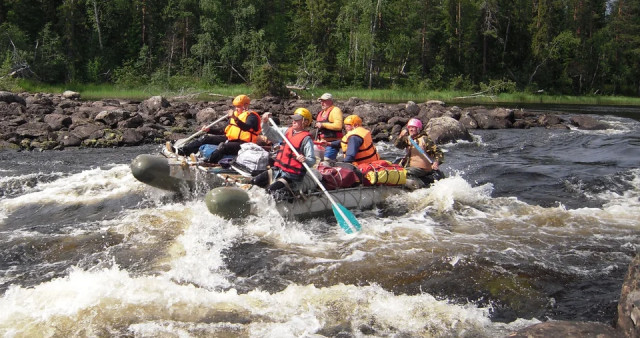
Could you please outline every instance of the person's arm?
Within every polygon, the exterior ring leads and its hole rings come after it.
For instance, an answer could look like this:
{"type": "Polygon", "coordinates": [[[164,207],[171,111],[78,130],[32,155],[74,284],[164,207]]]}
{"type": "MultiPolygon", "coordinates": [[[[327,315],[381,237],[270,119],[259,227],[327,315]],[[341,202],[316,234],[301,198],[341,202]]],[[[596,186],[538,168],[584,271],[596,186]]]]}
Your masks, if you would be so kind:
{"type": "Polygon", "coordinates": [[[341,140],[335,140],[326,144],[328,145],[326,146],[339,149],[341,148],[341,140]]]}
{"type": "Polygon", "coordinates": [[[409,142],[407,138],[408,136],[406,135],[407,133],[406,129],[402,129],[402,130],[394,142],[394,146],[399,149],[405,149],[409,146],[409,142]]]}
{"type": "Polygon", "coordinates": [[[347,150],[345,154],[344,153],[344,158],[343,162],[347,162],[350,163],[354,162],[359,149],[364,141],[360,136],[354,135],[350,137],[349,137],[347,145],[347,150]]]}
{"type": "MultiPolygon", "coordinates": [[[[273,129],[269,121],[270,116],[271,118],[271,113],[267,112],[262,115],[262,134],[266,136],[268,140],[272,142],[273,144],[277,144],[283,142],[283,139],[277,131],[273,129]]],[[[283,134],[285,134],[287,129],[285,128],[280,128],[283,134]]]]}
{"type": "Polygon", "coordinates": [[[301,144],[301,150],[300,155],[303,155],[305,158],[304,162],[309,166],[311,167],[316,163],[316,159],[315,154],[313,141],[311,137],[307,135],[303,140],[301,144]]]}
{"type": "Polygon", "coordinates": [[[254,114],[249,114],[249,115],[246,122],[243,122],[236,118],[234,118],[237,126],[242,130],[245,131],[256,131],[260,128],[258,128],[260,122],[259,121],[258,117],[254,114]]]}
{"type": "Polygon", "coordinates": [[[323,128],[335,131],[342,131],[343,125],[343,114],[340,108],[334,106],[330,113],[329,117],[327,122],[325,122],[321,123],[322,127],[323,128]]]}

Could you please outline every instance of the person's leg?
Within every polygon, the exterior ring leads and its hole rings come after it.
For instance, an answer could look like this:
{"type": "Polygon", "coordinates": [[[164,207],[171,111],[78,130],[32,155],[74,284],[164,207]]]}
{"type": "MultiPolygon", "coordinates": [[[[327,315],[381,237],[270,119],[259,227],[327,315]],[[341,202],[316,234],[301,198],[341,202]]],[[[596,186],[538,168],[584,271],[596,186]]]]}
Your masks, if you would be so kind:
{"type": "Polygon", "coordinates": [[[215,151],[211,155],[208,162],[213,163],[218,163],[224,156],[229,155],[237,155],[240,149],[243,142],[239,141],[227,141],[229,142],[220,143],[215,151]]]}
{"type": "Polygon", "coordinates": [[[267,170],[252,178],[250,183],[259,187],[265,188],[270,185],[271,175],[270,170],[267,170]]]}
{"type": "Polygon", "coordinates": [[[198,138],[191,141],[181,148],[178,149],[178,154],[186,156],[198,152],[200,146],[206,144],[210,144],[217,145],[227,140],[226,135],[216,135],[206,134],[198,138]]]}
{"type": "Polygon", "coordinates": [[[333,160],[337,160],[336,159],[338,152],[338,148],[328,146],[325,148],[324,157],[326,159],[333,160]]]}

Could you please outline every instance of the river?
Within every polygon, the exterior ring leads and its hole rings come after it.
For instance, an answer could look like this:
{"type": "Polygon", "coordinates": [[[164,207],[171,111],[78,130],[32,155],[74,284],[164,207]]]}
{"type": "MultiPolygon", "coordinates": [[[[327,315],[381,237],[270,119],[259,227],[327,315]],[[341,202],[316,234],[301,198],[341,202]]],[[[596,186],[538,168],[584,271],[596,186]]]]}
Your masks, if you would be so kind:
{"type": "MultiPolygon", "coordinates": [[[[544,320],[577,320],[613,324],[624,275],[640,244],[640,121],[625,115],[599,112],[593,116],[610,124],[613,128],[601,131],[546,129],[473,130],[474,141],[444,145],[446,178],[430,187],[391,198],[380,209],[354,212],[364,229],[351,236],[339,229],[333,217],[297,222],[284,220],[273,208],[275,203],[258,190],[251,194],[259,206],[256,213],[243,220],[225,220],[208,213],[201,194],[182,197],[144,185],[132,177],[128,165],[135,155],[158,152],[159,145],[112,149],[74,149],[40,152],[0,151],[0,336],[11,337],[114,336],[157,337],[389,337],[495,337],[544,320]]],[[[400,155],[390,144],[377,144],[387,159],[400,155]]]]}

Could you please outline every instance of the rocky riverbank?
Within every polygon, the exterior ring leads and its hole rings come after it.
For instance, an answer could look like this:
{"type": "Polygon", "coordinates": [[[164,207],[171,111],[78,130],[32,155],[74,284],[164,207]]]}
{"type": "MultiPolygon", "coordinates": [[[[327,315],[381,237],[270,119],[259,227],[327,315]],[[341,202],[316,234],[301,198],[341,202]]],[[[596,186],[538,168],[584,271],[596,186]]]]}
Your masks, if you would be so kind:
{"type": "MultiPolygon", "coordinates": [[[[231,108],[231,99],[205,102],[171,101],[158,96],[142,101],[108,99],[97,101],[83,101],[78,93],[72,92],[57,94],[0,92],[0,149],[47,150],[71,147],[114,147],[166,142],[189,136],[203,126],[224,115],[231,108]]],[[[462,108],[455,106],[447,106],[438,100],[421,103],[384,104],[352,98],[345,101],[335,102],[347,114],[358,114],[363,120],[364,125],[372,131],[374,141],[386,141],[398,134],[410,117],[418,117],[423,121],[431,138],[439,144],[471,139],[470,129],[532,128],[536,127],[553,128],[568,128],[572,125],[584,129],[607,129],[606,124],[586,115],[576,115],[566,120],[554,114],[541,114],[518,109],[474,107],[462,108]]],[[[320,103],[309,100],[287,100],[271,97],[251,101],[251,109],[261,113],[269,111],[284,123],[289,123],[289,117],[296,108],[305,107],[314,112],[320,111],[320,103]]],[[[223,128],[225,124],[221,122],[218,128],[223,128]]]]}

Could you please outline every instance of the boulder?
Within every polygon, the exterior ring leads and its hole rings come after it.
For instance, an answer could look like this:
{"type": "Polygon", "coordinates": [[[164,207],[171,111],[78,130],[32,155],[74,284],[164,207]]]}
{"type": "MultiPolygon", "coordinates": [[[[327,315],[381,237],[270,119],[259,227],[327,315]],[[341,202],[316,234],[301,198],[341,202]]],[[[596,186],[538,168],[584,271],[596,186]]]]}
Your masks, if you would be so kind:
{"type": "Polygon", "coordinates": [[[416,115],[420,112],[420,108],[416,103],[412,101],[408,101],[405,105],[405,110],[408,114],[412,116],[416,115]]]}
{"type": "Polygon", "coordinates": [[[63,92],[62,95],[64,98],[72,100],[76,100],[80,99],[80,93],[68,90],[67,90],[63,92]]]}
{"type": "Polygon", "coordinates": [[[362,120],[364,125],[373,125],[379,122],[385,122],[392,118],[393,116],[389,110],[383,109],[368,103],[367,104],[356,106],[353,110],[353,114],[358,115],[362,120]]]}
{"type": "Polygon", "coordinates": [[[629,266],[628,271],[622,286],[621,295],[618,304],[618,309],[617,328],[622,332],[624,337],[640,337],[640,255],[637,255],[632,261],[629,266]]]}
{"type": "Polygon", "coordinates": [[[450,117],[444,116],[441,117],[430,119],[425,128],[428,135],[436,144],[442,144],[451,142],[455,142],[458,140],[472,141],[472,137],[466,128],[458,121],[450,117]]]}
{"type": "Polygon", "coordinates": [[[584,115],[571,116],[570,121],[571,123],[576,126],[580,129],[587,130],[604,130],[612,128],[608,123],[600,121],[590,116],[584,115]]]}
{"type": "Polygon", "coordinates": [[[12,103],[15,102],[24,106],[26,105],[26,101],[21,97],[13,93],[5,91],[0,91],[0,102],[12,103]]]}
{"type": "Polygon", "coordinates": [[[72,134],[81,140],[84,140],[90,137],[90,136],[98,131],[104,129],[102,128],[104,127],[93,124],[84,124],[86,125],[81,125],[74,128],[71,132],[72,134]]]}
{"type": "Polygon", "coordinates": [[[117,127],[118,123],[130,117],[130,113],[122,109],[116,109],[112,110],[104,110],[99,113],[95,116],[95,121],[101,122],[110,127],[117,127]]]}
{"type": "Polygon", "coordinates": [[[169,102],[161,96],[154,96],[144,101],[140,105],[140,110],[145,113],[152,115],[161,109],[169,106],[169,102]]]}
{"type": "Polygon", "coordinates": [[[40,137],[47,136],[50,131],[51,131],[51,127],[47,123],[41,122],[29,122],[16,127],[16,133],[18,136],[30,138],[36,138],[40,137]]]}
{"type": "Polygon", "coordinates": [[[129,146],[141,144],[144,139],[144,138],[143,134],[139,131],[132,129],[129,128],[124,130],[122,134],[122,143],[125,145],[129,145],[129,146]]]}
{"type": "Polygon", "coordinates": [[[48,124],[53,131],[57,131],[61,129],[69,127],[72,123],[72,118],[69,116],[53,113],[55,114],[50,114],[45,116],[44,118],[44,122],[48,124]]]}
{"type": "Polygon", "coordinates": [[[598,323],[584,322],[554,321],[550,321],[530,326],[508,335],[509,338],[535,338],[558,337],[576,337],[609,338],[616,338],[621,337],[617,331],[612,327],[608,325],[598,323]]]}

